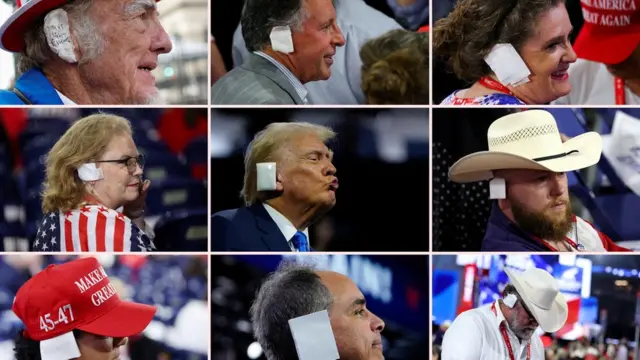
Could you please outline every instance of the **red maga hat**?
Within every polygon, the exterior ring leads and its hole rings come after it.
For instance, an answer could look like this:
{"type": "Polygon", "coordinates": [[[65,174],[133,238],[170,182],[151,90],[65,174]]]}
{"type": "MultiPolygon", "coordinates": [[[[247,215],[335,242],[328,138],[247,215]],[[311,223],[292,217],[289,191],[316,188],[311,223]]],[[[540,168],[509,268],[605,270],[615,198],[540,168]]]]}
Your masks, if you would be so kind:
{"type": "Polygon", "coordinates": [[[621,63],[629,57],[640,42],[640,0],[581,0],[584,23],[574,45],[574,49],[578,57],[585,59],[610,65],[621,63]]]}
{"type": "Polygon", "coordinates": [[[29,338],[40,341],[46,341],[69,333],[76,329],[96,335],[121,338],[131,336],[142,332],[152,320],[156,311],[155,307],[121,300],[103,268],[94,257],[77,259],[61,265],[51,265],[27,281],[18,291],[12,309],[25,325],[29,338]]]}

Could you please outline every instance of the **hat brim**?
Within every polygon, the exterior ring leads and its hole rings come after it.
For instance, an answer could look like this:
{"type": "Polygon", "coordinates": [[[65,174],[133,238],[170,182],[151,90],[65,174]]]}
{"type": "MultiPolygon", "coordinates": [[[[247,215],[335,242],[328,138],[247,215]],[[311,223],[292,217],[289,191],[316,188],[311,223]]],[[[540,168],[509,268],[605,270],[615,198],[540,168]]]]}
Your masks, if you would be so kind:
{"type": "Polygon", "coordinates": [[[456,162],[449,170],[449,180],[459,183],[464,183],[477,181],[488,180],[494,177],[493,171],[507,169],[524,169],[548,171],[559,173],[577,170],[597,164],[602,154],[602,140],[599,134],[595,132],[588,132],[570,139],[563,143],[562,147],[565,154],[575,150],[579,151],[563,157],[537,162],[525,157],[510,153],[494,151],[482,151],[465,156],[456,162]]]}
{"type": "Polygon", "coordinates": [[[122,301],[106,313],[91,322],[78,327],[78,329],[96,335],[119,338],[132,336],[141,333],[149,324],[152,320],[156,312],[156,308],[153,306],[130,302],[122,301]]]}
{"type": "Polygon", "coordinates": [[[508,269],[504,269],[509,278],[510,282],[514,287],[541,328],[546,332],[553,333],[561,329],[564,325],[568,317],[568,306],[563,294],[562,295],[559,291],[550,308],[551,309],[543,309],[533,304],[529,296],[530,290],[526,289],[519,280],[517,275],[508,269]]]}
{"type": "Polygon", "coordinates": [[[618,64],[626,60],[640,43],[640,27],[638,30],[625,33],[608,34],[601,31],[596,32],[598,29],[594,25],[586,23],[581,30],[574,43],[573,48],[579,58],[611,65],[618,64]]]}

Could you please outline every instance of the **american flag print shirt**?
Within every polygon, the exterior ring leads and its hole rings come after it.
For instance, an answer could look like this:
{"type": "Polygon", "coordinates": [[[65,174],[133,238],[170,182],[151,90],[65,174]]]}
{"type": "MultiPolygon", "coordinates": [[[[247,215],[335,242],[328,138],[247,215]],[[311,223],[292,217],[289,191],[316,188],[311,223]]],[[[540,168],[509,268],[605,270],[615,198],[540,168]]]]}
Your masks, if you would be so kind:
{"type": "Polygon", "coordinates": [[[118,211],[99,205],[86,205],[78,209],[71,210],[65,213],[58,211],[44,214],[31,250],[38,252],[143,252],[154,251],[155,247],[149,236],[127,217],[118,211]]]}

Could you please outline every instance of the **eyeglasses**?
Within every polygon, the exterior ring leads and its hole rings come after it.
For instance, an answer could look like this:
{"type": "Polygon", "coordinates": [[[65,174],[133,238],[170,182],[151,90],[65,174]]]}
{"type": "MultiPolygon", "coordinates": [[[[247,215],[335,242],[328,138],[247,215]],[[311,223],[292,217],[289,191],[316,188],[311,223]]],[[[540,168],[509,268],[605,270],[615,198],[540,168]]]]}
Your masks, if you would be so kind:
{"type": "Polygon", "coordinates": [[[129,156],[122,159],[116,160],[110,160],[94,161],[97,163],[118,163],[126,166],[129,172],[133,174],[136,170],[138,164],[142,170],[145,164],[145,158],[143,154],[141,154],[136,157],[131,157],[129,156]]]}

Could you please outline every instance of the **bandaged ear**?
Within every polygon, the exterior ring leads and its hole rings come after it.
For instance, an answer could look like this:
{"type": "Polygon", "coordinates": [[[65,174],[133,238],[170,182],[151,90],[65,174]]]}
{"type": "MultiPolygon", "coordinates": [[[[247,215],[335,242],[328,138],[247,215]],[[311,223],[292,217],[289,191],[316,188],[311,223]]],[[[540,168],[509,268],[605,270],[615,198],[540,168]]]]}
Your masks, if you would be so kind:
{"type": "Polygon", "coordinates": [[[514,307],[516,302],[517,302],[517,297],[513,294],[509,294],[503,299],[503,303],[509,308],[513,308],[514,307]]]}
{"type": "Polygon", "coordinates": [[[498,79],[503,85],[511,85],[515,87],[529,82],[529,76],[531,73],[526,64],[512,45],[508,43],[504,43],[502,44],[496,44],[491,50],[491,51],[484,59],[498,79]]]}
{"type": "Polygon", "coordinates": [[[506,183],[504,178],[494,178],[490,181],[489,185],[490,189],[490,199],[505,199],[506,197],[506,183]]]}
{"type": "Polygon", "coordinates": [[[256,164],[257,170],[257,191],[274,191],[277,189],[277,185],[276,176],[277,178],[276,169],[276,162],[265,162],[256,164]]]}
{"type": "Polygon", "coordinates": [[[97,168],[95,163],[87,163],[80,166],[77,170],[78,175],[81,180],[86,181],[96,181],[104,179],[104,175],[103,174],[102,169],[97,168]]]}
{"type": "Polygon", "coordinates": [[[293,38],[292,37],[291,28],[288,26],[277,26],[273,27],[270,33],[270,39],[272,50],[287,54],[294,52],[293,38]]]}
{"type": "Polygon", "coordinates": [[[76,63],[77,59],[75,53],[75,48],[71,38],[70,28],[68,19],[68,15],[66,11],[62,9],[54,9],[45,16],[44,23],[44,31],[47,42],[51,50],[62,59],[70,63],[76,63]]]}

